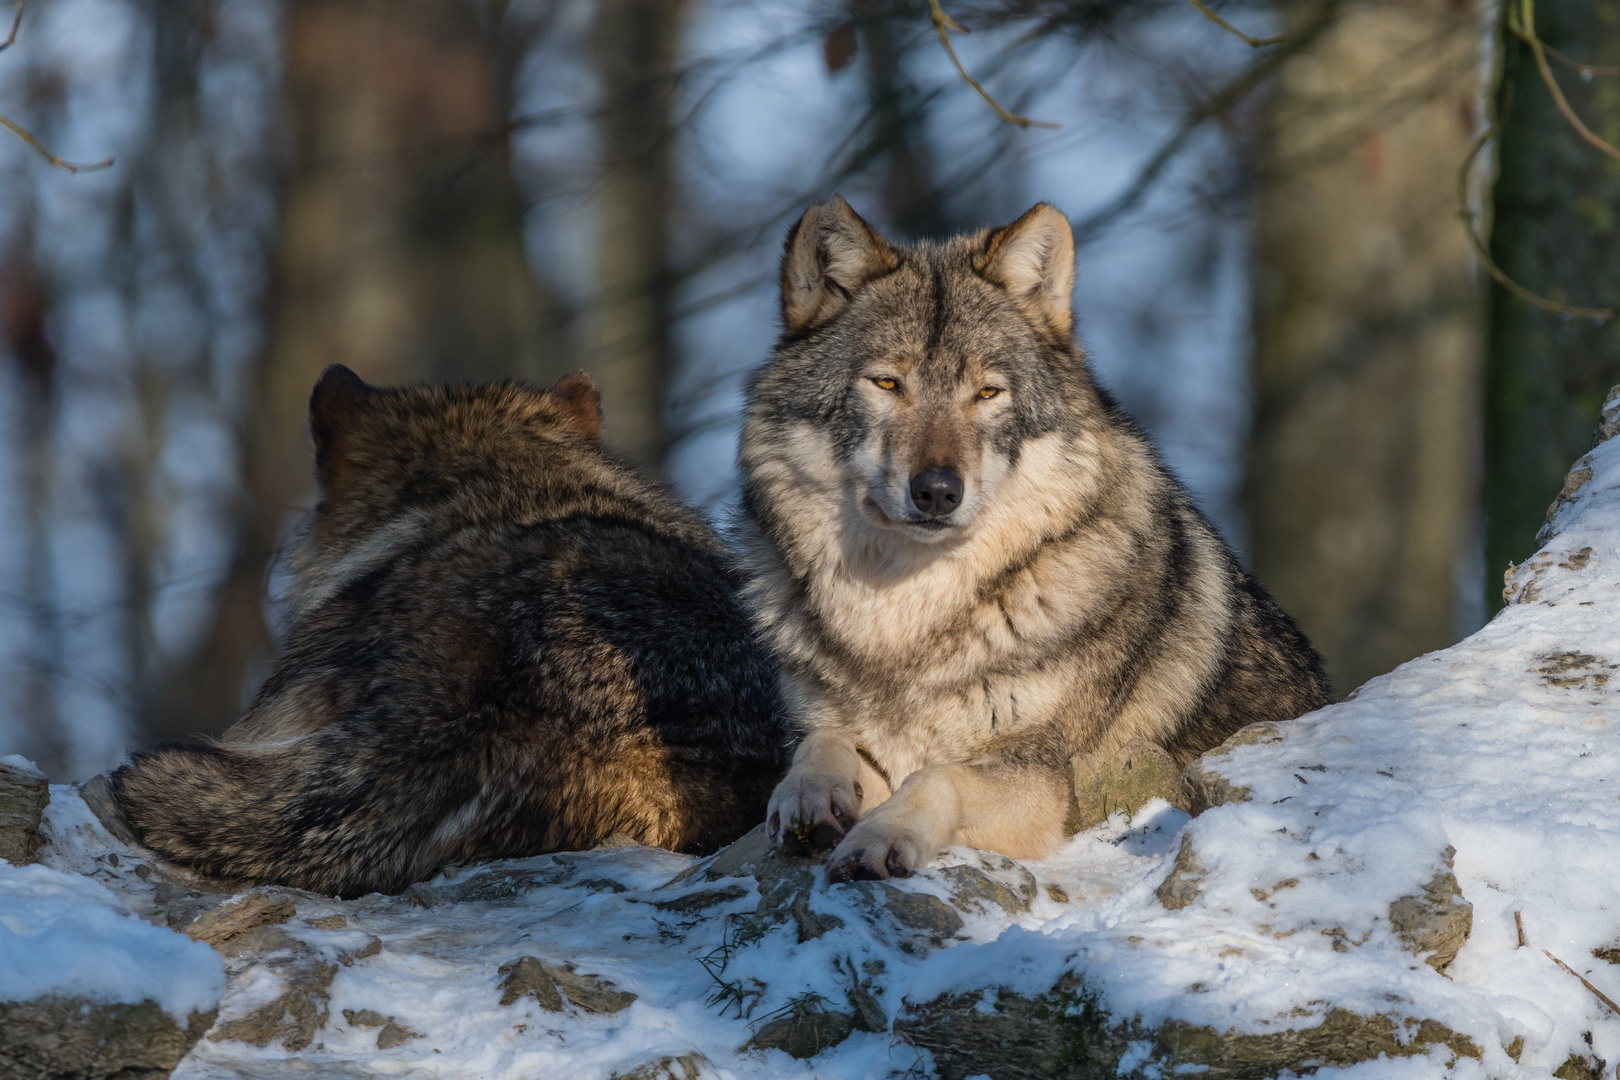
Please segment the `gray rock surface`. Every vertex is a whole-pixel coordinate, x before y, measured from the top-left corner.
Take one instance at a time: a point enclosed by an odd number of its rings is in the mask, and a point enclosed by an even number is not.
[[[1112,1019],[1078,977],[1065,976],[1048,992],[1034,999],[995,988],[992,992],[945,995],[925,1003],[910,1003],[894,1024],[895,1034],[915,1047],[929,1051],[941,1080],[961,1080],[986,1073],[998,1080],[1067,1080],[1071,1078],[1113,1078],[1130,1042],[1143,1036],[1138,1024]]]
[[[1032,998],[997,990],[988,1008],[984,994],[946,995],[924,1004],[912,1004],[894,1024],[895,1033],[932,1056],[941,1080],[961,1080],[987,1074],[998,1080],[1095,1080],[1192,1075],[1218,1080],[1261,1080],[1283,1074],[1308,1073],[1323,1065],[1346,1065],[1375,1059],[1419,1056],[1443,1046],[1455,1061],[1458,1057],[1480,1058],[1479,1047],[1439,1023],[1383,1015],[1367,1016],[1334,1009],[1319,1021],[1264,1034],[1240,1034],[1174,1021],[1150,1031],[1134,1020],[1111,1017],[1078,975],[1064,976],[1048,993]]]
[[[135,1004],[106,1004],[74,998],[47,997],[25,1002],[0,1002],[0,1078],[7,1080],[159,1080],[166,1078],[214,1021],[216,1013],[192,1014],[184,1028],[152,1001]]]
[[[1202,880],[1207,871],[1199,862],[1189,837],[1184,835],[1170,873],[1157,889],[1156,895],[1163,906],[1171,910],[1178,910],[1191,904],[1200,894]]]
[[[1265,721],[1245,726],[1219,746],[1191,762],[1183,773],[1182,779],[1186,810],[1194,817],[1215,806],[1249,801],[1250,788],[1232,782],[1220,773],[1215,765],[1215,761],[1236,747],[1280,741],[1286,737],[1288,722]]]
[[[710,1061],[700,1053],[693,1054],[664,1056],[624,1072],[614,1074],[611,1080],[699,1080]]]
[[[1078,755],[1070,761],[1071,802],[1067,824],[1069,832],[1078,832],[1106,821],[1111,814],[1122,810],[1131,815],[1152,798],[1162,798],[1174,806],[1186,810],[1187,801],[1181,774],[1170,755],[1154,743],[1137,738],[1109,756]]]
[[[750,1049],[778,1049],[798,1059],[812,1058],[841,1043],[853,1033],[856,1025],[854,1016],[845,1013],[812,1008],[791,1010],[788,1015],[764,1023],[746,1045]]]
[[[1020,880],[1016,886],[1004,884],[978,868],[965,864],[942,868],[939,873],[950,884],[954,904],[982,911],[989,910],[992,905],[1007,915],[1015,916],[1029,912],[1037,890],[1037,883],[1034,875],[1011,860],[991,853],[984,853],[987,860],[996,860],[996,868],[1006,873],[1016,874]]]
[[[1364,1016],[1335,1008],[1319,1023],[1266,1034],[1235,1034],[1173,1021],[1164,1025],[1155,1035],[1156,1049],[1170,1071],[1195,1071],[1211,1080],[1262,1080],[1286,1071],[1296,1073],[1312,1071],[1321,1065],[1343,1066],[1376,1059],[1424,1056],[1437,1046],[1449,1050],[1452,1064],[1460,1057],[1479,1059],[1482,1052],[1471,1040],[1436,1022],[1393,1017],[1386,1015]]]
[[[296,911],[295,901],[286,896],[268,892],[255,891],[230,902],[205,910],[181,928],[191,939],[202,941],[229,958],[251,952],[267,952],[281,943],[286,935],[272,936],[263,932],[293,917]]]
[[[138,840],[132,830],[117,809],[112,799],[110,785],[105,774],[98,774],[78,786],[80,796],[105,829],[120,842],[132,846],[138,846]]]
[[[375,1027],[380,1029],[375,1040],[377,1048],[383,1050],[392,1049],[421,1036],[393,1018],[385,1016],[372,1009],[354,1010],[347,1010],[342,1011],[346,1021],[353,1027]]]
[[[1458,881],[1451,868],[1454,849],[1448,847],[1441,857],[1444,864],[1424,886],[1419,894],[1399,898],[1391,904],[1389,914],[1391,926],[1407,948],[1443,974],[1468,938],[1472,928],[1473,905],[1463,898]]]
[[[40,843],[39,828],[42,816],[50,798],[47,780],[44,775],[36,770],[0,763],[0,857],[18,866],[34,862]]]
[[[561,1012],[565,1000],[588,1013],[617,1013],[628,1007],[637,999],[635,994],[617,990],[613,984],[595,975],[576,973],[573,964],[548,965],[531,956],[525,956],[499,969],[503,976],[501,1006],[511,1005],[526,996],[532,996],[546,1011]]]

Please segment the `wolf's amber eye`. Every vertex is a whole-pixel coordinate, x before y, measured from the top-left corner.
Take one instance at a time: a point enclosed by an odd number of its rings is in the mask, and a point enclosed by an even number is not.
[[[979,390],[977,395],[980,400],[987,400],[996,397],[1002,392],[1000,388],[994,387],[984,387]]]
[[[893,391],[898,389],[899,384],[896,379],[888,377],[878,377],[872,379],[872,382],[881,389],[888,391]]]

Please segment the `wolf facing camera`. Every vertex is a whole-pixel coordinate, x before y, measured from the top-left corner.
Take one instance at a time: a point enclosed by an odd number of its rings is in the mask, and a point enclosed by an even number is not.
[[[1250,722],[1292,719],[1329,701],[1320,660],[1298,628],[1244,570],[1141,433],[1091,376],[1070,324],[1075,252],[1067,218],[1041,203],[1007,227],[909,247],[886,241],[839,196],[811,207],[789,234],[781,269],[782,338],[751,384],[739,457],[745,477],[741,538],[751,579],[742,596],[783,670],[783,693],[802,735],[789,772],[770,798],[767,827],[778,843],[830,846],[829,879],[904,875],[955,843],[1018,857],[1043,857],[1068,834],[1070,760],[1078,754],[1108,755],[1135,738],[1159,744],[1182,766]]]
[[[218,741],[139,754],[110,778],[114,803],[148,847],[200,871],[350,897],[371,891],[396,892],[448,865],[590,847],[617,831],[646,844],[694,853],[717,849],[756,824],[785,765],[789,737],[768,655],[750,631],[719,541],[695,513],[601,453],[599,398],[588,375],[576,371],[545,392],[510,384],[448,389],[371,387],[341,365],[323,373],[309,405],[321,499],[289,562],[293,584],[283,653],[243,718]]]

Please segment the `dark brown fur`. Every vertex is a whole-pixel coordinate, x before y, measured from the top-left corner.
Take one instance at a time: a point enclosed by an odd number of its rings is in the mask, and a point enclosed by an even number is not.
[[[511,385],[447,389],[372,389],[344,368],[332,368],[315,388],[310,411],[323,497],[291,562],[295,583],[284,653],[242,720],[218,742],[141,753],[111,778],[116,802],[148,847],[205,872],[343,895],[399,890],[449,864],[591,847],[616,831],[645,843],[693,853],[718,848],[756,823],[785,762],[786,728],[778,713],[773,671],[735,601],[721,545],[694,513],[600,453],[597,395],[581,372],[545,393]]]

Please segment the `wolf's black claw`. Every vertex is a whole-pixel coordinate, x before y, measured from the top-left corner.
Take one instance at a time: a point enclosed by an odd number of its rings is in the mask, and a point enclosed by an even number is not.
[[[817,850],[825,850],[835,847],[844,833],[831,823],[823,821],[815,824],[810,830],[810,845]]]
[[[853,880],[885,880],[891,875],[883,868],[874,868],[867,865],[864,861],[857,859],[853,866]]]

